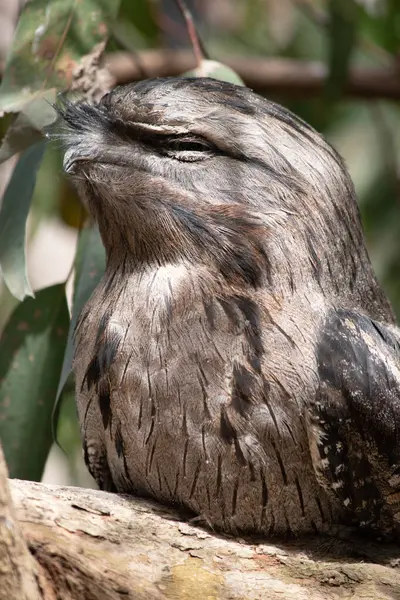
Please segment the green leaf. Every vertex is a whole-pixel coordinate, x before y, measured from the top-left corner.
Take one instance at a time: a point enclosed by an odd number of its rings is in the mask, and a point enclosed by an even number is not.
[[[326,85],[326,96],[330,102],[335,101],[340,98],[342,92],[347,80],[349,66],[352,53],[355,44],[359,20],[361,13],[361,9],[357,4],[356,0],[329,0],[329,9],[330,15],[328,31],[329,41],[329,74]]]
[[[0,148],[0,164],[15,154],[24,150],[33,144],[43,139],[43,130],[56,121],[57,115],[55,110],[51,104],[55,102],[56,96],[54,90],[47,91],[33,99],[20,113],[15,116],[2,141]]]
[[[219,62],[211,60],[203,60],[200,66],[192,70],[185,73],[184,76],[193,77],[209,77],[220,80],[243,86],[245,85],[241,79],[236,73],[235,71]]]
[[[11,316],[0,341],[0,436],[11,477],[39,481],[42,475],[47,456],[52,443],[51,418],[68,333],[69,315],[65,294],[64,283],[40,290],[34,299],[27,299],[17,307]]]
[[[105,256],[105,252],[97,226],[89,229],[83,229],[80,235],[77,250],[75,270],[75,285],[73,297],[72,312],[64,358],[55,402],[53,417],[53,426],[55,430],[57,423],[60,406],[60,401],[61,395],[72,369],[73,353],[73,337],[75,326],[82,309],[90,297],[92,293],[104,274],[106,261]]]
[[[71,83],[73,70],[80,64],[82,57],[90,53],[94,46],[106,39],[109,23],[117,16],[120,0],[31,0],[25,7],[19,19],[11,51],[8,57],[0,89],[0,110],[17,112],[35,97],[37,91],[52,89],[67,89]]]
[[[43,157],[46,144],[42,141],[27,149],[19,159],[4,195],[2,207],[0,213],[0,272],[8,288],[17,299],[22,300],[28,295],[34,296],[27,276],[25,249],[26,243],[26,223],[36,179],[37,172]]]

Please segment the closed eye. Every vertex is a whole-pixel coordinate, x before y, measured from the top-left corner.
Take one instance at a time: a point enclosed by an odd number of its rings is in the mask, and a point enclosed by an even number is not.
[[[186,138],[182,137],[178,138],[172,138],[170,137],[164,147],[164,151],[166,155],[174,159],[185,162],[197,162],[213,156],[215,154],[216,148],[205,140],[194,138]]]
[[[211,149],[210,145],[205,142],[196,140],[188,139],[175,139],[169,141],[168,146],[168,150],[178,151],[195,152],[199,152],[210,151]]]
[[[125,138],[131,139],[135,142],[141,142],[143,145],[153,149],[165,156],[185,162],[194,162],[203,160],[212,156],[220,152],[216,146],[199,136],[188,134],[175,135],[167,134],[155,130],[138,123],[125,123],[124,121],[114,118],[112,125],[113,130],[121,134]]]

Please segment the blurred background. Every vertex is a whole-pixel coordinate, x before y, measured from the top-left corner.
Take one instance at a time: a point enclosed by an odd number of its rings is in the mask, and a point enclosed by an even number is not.
[[[187,0],[210,58],[231,64],[250,87],[289,108],[325,135],[346,161],[357,191],[369,251],[376,272],[400,318],[400,1],[395,0]],[[157,74],[175,74],[190,56],[191,44],[180,12],[174,0],[123,0],[107,49],[108,64],[115,81],[120,83]],[[29,223],[29,275],[34,288],[38,289],[66,279],[73,263],[81,214],[80,202],[61,174],[61,151],[50,144],[39,172]],[[57,439],[65,452],[53,445],[43,478],[46,482],[88,486],[95,486],[83,464],[76,420],[73,393],[72,386],[64,397]],[[0,0],[0,65],[4,63],[23,2],[16,0]],[[16,302],[3,286],[0,291],[0,330]],[[15,163],[13,158],[0,166],[0,190],[2,194]]]

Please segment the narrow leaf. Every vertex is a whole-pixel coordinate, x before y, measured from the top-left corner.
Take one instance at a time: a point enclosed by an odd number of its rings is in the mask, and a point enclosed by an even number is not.
[[[0,213],[0,271],[5,282],[10,291],[17,299],[22,300],[28,295],[34,296],[27,277],[26,260],[26,223],[36,179],[37,172],[43,157],[45,145],[43,140],[27,149],[19,159],[4,195],[2,207]]]
[[[0,340],[0,436],[11,477],[40,481],[47,456],[52,443],[51,418],[68,333],[69,315],[65,294],[65,285],[60,284],[40,290],[34,299],[28,298],[15,309]]]
[[[14,120],[8,129],[2,141],[0,148],[0,164],[15,154],[24,150],[33,144],[43,139],[43,132],[45,128],[55,122],[57,115],[55,110],[51,104],[55,102],[56,96],[54,90],[47,90],[44,94],[39,94],[29,103],[25,106],[19,114],[15,116]]]
[[[105,269],[105,252],[97,226],[89,229],[83,229],[80,235],[78,245],[75,270],[75,285],[73,299],[72,312],[67,341],[57,393],[53,416],[53,426],[55,432],[57,423],[60,404],[61,395],[72,369],[73,353],[73,338],[75,326],[81,311],[84,306],[102,277]]]

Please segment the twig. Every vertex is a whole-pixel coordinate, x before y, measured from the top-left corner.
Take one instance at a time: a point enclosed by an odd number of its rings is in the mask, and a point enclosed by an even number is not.
[[[188,34],[192,45],[193,51],[196,61],[196,66],[200,67],[202,62],[204,58],[208,58],[207,53],[198,33],[195,26],[192,14],[191,13],[183,0],[176,0],[176,3],[180,11],[185,22]]]

